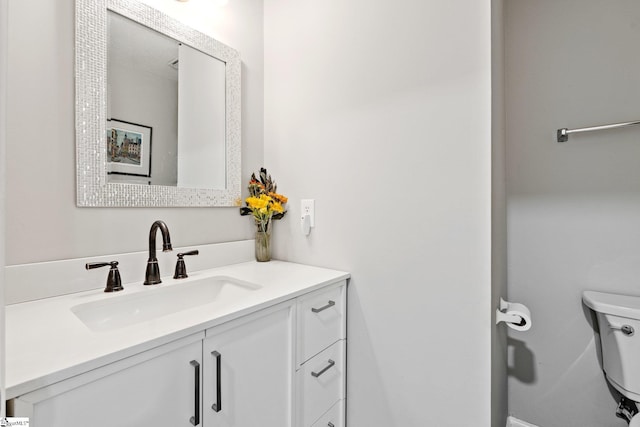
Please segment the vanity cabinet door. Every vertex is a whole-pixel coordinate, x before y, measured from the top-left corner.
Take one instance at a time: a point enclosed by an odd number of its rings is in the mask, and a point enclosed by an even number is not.
[[[292,426],[293,349],[292,342],[292,304],[286,303],[258,313],[209,330],[203,345],[204,373],[203,380],[203,418],[205,427],[283,427]]]
[[[201,406],[196,388],[201,381],[201,371],[198,365],[201,364],[202,348],[201,340],[144,361],[115,372],[109,372],[101,378],[87,382],[81,377],[92,376],[91,372],[36,391],[15,399],[15,408],[18,416],[29,416],[31,427],[105,427],[176,426],[193,427],[201,417]],[[85,383],[78,386],[78,380]]]

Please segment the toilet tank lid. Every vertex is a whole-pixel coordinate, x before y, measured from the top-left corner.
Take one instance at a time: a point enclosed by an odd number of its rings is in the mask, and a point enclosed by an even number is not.
[[[640,296],[634,296],[618,294],[593,291],[584,291],[582,298],[585,305],[597,312],[633,319],[640,319]]]

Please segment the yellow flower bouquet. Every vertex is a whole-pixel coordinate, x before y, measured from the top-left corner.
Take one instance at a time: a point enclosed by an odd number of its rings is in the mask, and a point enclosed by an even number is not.
[[[288,200],[285,196],[277,193],[277,186],[265,168],[260,168],[259,179],[253,173],[250,180],[248,188],[250,196],[245,199],[246,206],[240,208],[240,214],[244,216],[249,215],[253,216],[257,228],[256,237],[256,259],[259,261],[269,261],[271,257],[270,240],[272,220],[278,220],[283,218],[286,213],[284,206]]]

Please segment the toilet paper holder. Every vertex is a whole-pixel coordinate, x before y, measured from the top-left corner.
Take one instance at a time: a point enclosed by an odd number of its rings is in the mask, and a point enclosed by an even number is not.
[[[509,326],[514,326],[522,328],[528,327],[527,323],[529,323],[525,315],[520,315],[509,311],[513,304],[504,300],[503,298],[500,298],[500,304],[498,309],[496,309],[496,324],[499,324],[501,322],[505,322]]]

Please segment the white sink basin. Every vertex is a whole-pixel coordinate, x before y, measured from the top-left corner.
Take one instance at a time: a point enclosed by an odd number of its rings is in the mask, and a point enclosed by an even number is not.
[[[214,276],[194,280],[190,278],[185,281],[169,285],[161,285],[147,286],[140,291],[129,294],[115,295],[106,295],[104,299],[85,303],[74,306],[71,310],[86,326],[95,331],[105,331],[119,328],[151,320],[174,313],[217,301],[226,301],[260,288],[260,286],[225,276]]]

